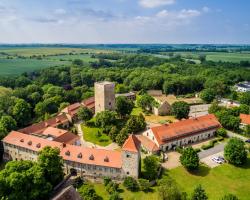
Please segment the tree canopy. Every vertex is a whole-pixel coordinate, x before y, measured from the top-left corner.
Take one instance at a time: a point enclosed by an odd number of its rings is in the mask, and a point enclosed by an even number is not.
[[[179,119],[188,118],[189,113],[190,109],[190,107],[186,102],[180,101],[178,102],[176,102],[172,104],[172,112],[178,120]]]
[[[183,166],[187,169],[189,170],[193,170],[198,169],[199,165],[199,158],[197,153],[192,147],[188,147],[184,149],[183,148],[182,155],[180,157],[180,161]]]

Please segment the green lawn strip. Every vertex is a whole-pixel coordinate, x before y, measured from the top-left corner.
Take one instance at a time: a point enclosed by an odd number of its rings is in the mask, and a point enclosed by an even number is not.
[[[190,195],[196,185],[200,184],[204,187],[206,191],[209,196],[209,199],[214,200],[220,199],[224,194],[232,193],[238,196],[240,200],[245,200],[249,199],[250,177],[250,157],[247,163],[244,167],[236,167],[228,164],[224,164],[216,168],[210,169],[208,167],[202,166],[200,172],[196,174],[192,174],[186,171],[183,167],[179,167],[168,172],[169,176],[173,178],[180,186],[182,190],[186,192]]]
[[[158,200],[158,195],[156,191],[155,192],[156,188],[155,189],[154,187],[152,192],[148,192],[146,193],[141,191],[137,192],[133,192],[126,190],[122,184],[121,183],[119,187],[120,191],[120,196],[125,200]],[[98,195],[102,197],[103,199],[104,200],[108,200],[109,198],[109,194],[106,192],[105,187],[103,184],[96,184],[98,183],[94,184],[95,189]]]
[[[94,127],[89,127],[85,125],[82,124],[82,128],[84,135],[83,133],[84,137],[84,141],[85,140],[92,143],[102,146],[106,146],[112,143],[112,141],[108,135],[104,134],[102,129]],[[98,130],[100,134],[98,137]]]

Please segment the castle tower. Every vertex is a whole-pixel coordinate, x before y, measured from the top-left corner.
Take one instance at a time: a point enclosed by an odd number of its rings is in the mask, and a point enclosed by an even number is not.
[[[103,82],[96,82],[94,86],[95,92],[95,112],[96,114],[99,112],[107,110],[114,110],[115,108],[115,84],[111,82],[105,81]]]
[[[136,178],[140,177],[139,176],[140,168],[140,158],[141,160],[140,151],[141,146],[140,142],[135,135],[130,135],[126,141],[125,142],[122,148],[122,168],[124,176],[130,176]]]

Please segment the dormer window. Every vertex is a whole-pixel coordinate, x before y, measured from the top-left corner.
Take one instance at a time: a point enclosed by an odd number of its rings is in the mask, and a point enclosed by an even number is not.
[[[82,158],[82,153],[80,153],[76,156],[79,158]]]
[[[91,156],[90,155],[89,160],[94,160],[94,157],[92,153]]]
[[[38,148],[42,147],[41,146],[41,144],[39,143],[35,146]]]
[[[32,145],[32,141],[30,141],[29,140],[28,145]]]
[[[24,139],[20,139],[20,142],[24,142]]]
[[[104,162],[109,162],[109,158],[107,156],[104,158]]]
[[[69,150],[65,152],[65,155],[70,156],[70,151]]]

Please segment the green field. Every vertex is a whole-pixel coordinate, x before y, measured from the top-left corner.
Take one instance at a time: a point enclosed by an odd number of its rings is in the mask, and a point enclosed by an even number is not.
[[[110,137],[103,133],[102,129],[94,127],[89,127],[83,124],[82,125],[82,130],[84,134],[84,140],[92,143],[95,144],[102,146],[106,146],[112,143],[112,139],[111,141]],[[98,135],[98,130],[99,132],[100,135]]]
[[[250,176],[250,156],[247,163],[242,167],[235,167],[228,164],[224,164],[215,168],[211,169],[205,166],[201,166],[199,173],[191,174],[182,167],[175,168],[166,172],[167,175],[174,179],[182,190],[183,191],[187,192],[188,196],[190,197],[195,187],[199,184],[203,186],[207,193],[210,200],[219,200],[226,194],[231,193],[237,195],[240,200],[249,200]],[[133,192],[128,191],[120,184],[121,191],[120,195],[126,200],[158,200],[157,187],[153,187],[153,192],[146,193],[142,192]],[[107,192],[102,184],[95,184],[95,188],[98,194],[105,200],[109,197]]]
[[[25,72],[29,72],[37,70],[54,66],[59,66],[70,65],[74,59],[80,59],[86,62],[92,62],[98,60],[90,57],[93,54],[112,52],[112,51],[92,49],[70,48],[8,48],[4,49],[0,48],[0,75],[4,76],[13,75],[17,75]],[[41,56],[41,59],[29,58],[32,56]]]
[[[177,52],[174,54],[179,54],[190,60],[190,59],[195,61],[198,59],[199,55],[203,54],[206,55],[206,59],[212,61],[216,61],[231,62],[235,62],[239,63],[241,61],[250,61],[250,53],[248,52],[238,53],[234,53],[216,52]]]
[[[29,72],[49,67],[56,66],[61,66],[69,64],[71,62],[65,61],[56,61],[44,59],[43,60],[31,59],[22,59],[18,58],[10,59],[6,59],[0,58],[0,75],[6,76],[7,75],[17,75],[25,72]]]

